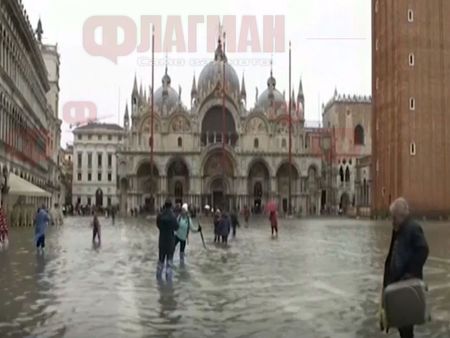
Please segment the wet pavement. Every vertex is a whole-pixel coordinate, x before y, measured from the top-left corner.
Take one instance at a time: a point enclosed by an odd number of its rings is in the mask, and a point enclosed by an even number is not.
[[[157,230],[152,222],[138,219],[116,220],[114,227],[109,219],[102,219],[102,246],[92,246],[89,218],[66,218],[64,227],[51,229],[47,237],[47,248],[43,257],[34,253],[32,229],[12,229],[10,248],[0,251],[0,337],[218,337],[386,337],[378,328],[377,315],[383,263],[390,239],[390,225],[360,220],[333,219],[281,220],[279,239],[271,239],[269,226],[266,220],[253,220],[249,228],[239,228],[237,239],[231,241],[228,249],[213,246],[210,226],[203,224],[209,251],[203,249],[199,234],[192,234],[188,245],[186,266],[181,268],[176,254],[173,286],[158,285],[155,278],[157,243]],[[425,270],[426,280],[430,287],[429,297],[433,321],[417,329],[418,337],[450,337],[450,224],[428,222],[424,228],[432,251]]]

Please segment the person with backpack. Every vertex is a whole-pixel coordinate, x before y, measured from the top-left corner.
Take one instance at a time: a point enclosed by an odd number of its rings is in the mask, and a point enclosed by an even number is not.
[[[193,227],[192,220],[189,214],[189,209],[186,203],[181,207],[180,213],[177,218],[178,224],[178,229],[175,233],[175,238],[174,253],[179,242],[180,244],[180,263],[182,264],[184,263],[186,243],[189,235],[190,231],[196,232],[200,232],[202,228],[199,224],[197,228]]]

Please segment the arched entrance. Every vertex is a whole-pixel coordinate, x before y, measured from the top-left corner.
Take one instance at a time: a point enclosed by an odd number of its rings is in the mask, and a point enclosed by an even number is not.
[[[269,171],[266,165],[263,161],[255,161],[250,167],[248,178],[248,194],[250,197],[250,201],[255,212],[257,213],[261,213],[263,209],[263,205],[267,202],[269,198],[270,186],[270,176]]]
[[[186,164],[184,160],[180,158],[172,160],[167,170],[168,188],[169,193],[176,203],[182,203],[186,200],[185,195],[189,190],[189,172]]]
[[[155,198],[159,193],[160,189],[159,184],[159,173],[156,167],[153,165],[153,173],[151,170],[151,166],[149,162],[143,162],[139,167],[137,173],[137,179],[138,199],[139,207],[145,212],[155,213]]]
[[[225,182],[224,181],[223,177],[217,177],[211,181],[210,187],[211,197],[211,204],[215,210],[216,209],[218,208],[222,210],[226,209],[227,205],[226,197],[227,191],[227,186]]]
[[[283,212],[286,213],[289,211],[289,186],[291,183],[291,198],[293,201],[293,195],[296,194],[296,189],[299,176],[296,168],[292,164],[290,167],[289,163],[283,163],[279,168],[277,172],[278,195],[279,197]],[[291,182],[289,182],[289,170],[291,170]]]
[[[234,168],[230,153],[225,153],[225,156],[222,152],[218,151],[209,156],[204,165],[203,174],[203,204],[211,205],[213,208],[228,209],[232,207],[232,202],[233,193],[231,190],[231,185],[234,175]]]

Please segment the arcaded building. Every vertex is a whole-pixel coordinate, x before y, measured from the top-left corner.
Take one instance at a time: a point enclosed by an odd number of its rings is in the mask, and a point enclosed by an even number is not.
[[[450,209],[450,120],[450,23],[447,16],[450,11],[450,2],[446,0],[415,1],[407,0],[372,0],[373,24],[373,156],[372,160],[373,190],[372,208],[375,214],[387,213],[389,205],[396,197],[403,196],[410,202],[413,212],[419,215],[450,215]]]
[[[304,128],[304,115],[305,99],[301,82],[297,94],[292,91],[292,166],[289,170],[289,117],[286,96],[279,91],[274,75],[270,72],[264,91],[256,95],[256,105],[247,110],[247,93],[244,76],[240,82],[238,75],[228,61],[220,41],[210,63],[203,68],[198,78],[194,78],[190,89],[191,101],[188,108],[181,100],[181,90],[175,90],[172,85],[172,79],[167,68],[160,87],[154,90],[154,156],[152,161],[150,157],[151,98],[136,82],[131,96],[131,109],[127,108],[124,116],[125,142],[118,154],[118,164],[120,209],[128,211],[133,208],[155,209],[162,205],[166,197],[178,202],[182,201],[200,207],[208,204],[214,207],[230,208],[242,208],[246,205],[257,209],[263,207],[270,199],[277,199],[281,213],[288,211],[289,195],[289,171],[291,171],[292,212],[305,215],[311,213],[318,214],[320,210],[322,158],[320,154],[313,151]],[[222,91],[224,80],[227,87]]]

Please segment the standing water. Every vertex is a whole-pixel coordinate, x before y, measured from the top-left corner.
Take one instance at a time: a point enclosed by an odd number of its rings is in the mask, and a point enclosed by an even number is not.
[[[153,221],[133,219],[117,220],[114,226],[109,219],[102,219],[102,246],[93,245],[89,218],[67,218],[63,227],[50,229],[46,241],[47,248],[44,255],[35,254],[32,229],[12,229],[9,248],[0,251],[0,337],[199,337],[385,337],[379,331],[377,317],[383,263],[390,237],[390,225],[341,219],[333,220],[280,220],[280,233],[277,239],[271,238],[268,219],[253,220],[248,228],[241,227],[227,248],[214,245],[211,220],[202,222],[208,249],[204,249],[199,235],[191,232],[185,267],[179,267],[178,251],[175,255],[175,271],[172,286],[157,282],[155,276],[157,258],[158,232]],[[449,311],[450,291],[450,261],[449,228],[441,224],[432,224],[426,228],[432,256],[428,262],[425,271],[430,288],[430,299],[434,321],[418,329],[419,337],[450,337]]]

